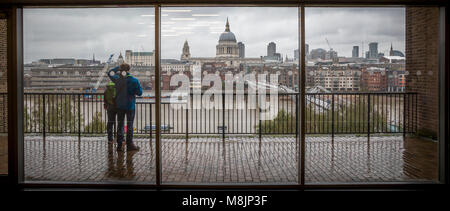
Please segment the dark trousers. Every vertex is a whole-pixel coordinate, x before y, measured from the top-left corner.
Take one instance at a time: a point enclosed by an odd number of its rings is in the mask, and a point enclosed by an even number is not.
[[[114,134],[113,134],[115,130],[114,129],[115,124],[116,126],[116,121],[117,109],[115,108],[108,107],[107,110],[107,115],[108,119],[107,123],[107,127],[108,141],[112,141],[114,138]]]
[[[133,126],[135,114],[135,110],[123,110],[119,109],[117,113],[118,117],[118,132],[117,143],[121,145],[124,139],[124,121],[126,115],[127,124],[126,143],[128,145],[132,144],[133,134],[134,127]]]

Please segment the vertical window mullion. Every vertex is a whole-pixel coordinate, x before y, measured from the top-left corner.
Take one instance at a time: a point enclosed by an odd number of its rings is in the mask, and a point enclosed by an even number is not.
[[[161,107],[160,102],[161,104],[161,96],[160,89],[161,83],[160,76],[160,58],[161,54],[160,47],[160,43],[161,36],[160,38],[161,22],[161,6],[156,4],[154,8],[155,14],[155,115],[156,121],[155,126],[156,124],[155,133],[156,131],[155,138],[156,150],[155,157],[156,155],[155,161],[156,181],[156,185],[158,188],[161,184],[161,130],[160,132],[161,124],[161,118],[160,113]]]
[[[300,143],[300,149],[299,153],[298,168],[298,184],[302,186],[305,184],[305,125],[305,109],[304,111],[305,105],[305,58],[304,54],[305,50],[305,23],[304,16],[305,18],[304,11],[305,13],[304,5],[300,5],[299,8],[298,25],[299,23],[298,31],[299,29],[299,63],[300,61],[299,68],[299,83],[300,103],[298,103],[299,108],[298,111],[300,112],[299,116],[300,118],[296,121],[300,121],[298,125],[300,127],[298,136],[300,140],[296,141]]]

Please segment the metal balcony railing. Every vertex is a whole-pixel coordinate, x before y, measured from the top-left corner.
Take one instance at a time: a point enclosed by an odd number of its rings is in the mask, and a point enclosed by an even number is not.
[[[234,134],[274,135],[278,134],[295,135],[299,133],[297,125],[299,117],[298,106],[300,94],[296,93],[279,94],[272,98],[256,94],[227,94],[223,93],[217,95],[193,94],[182,96],[175,99],[162,98],[161,109],[161,133],[182,135],[199,134],[219,135]],[[307,93],[305,97],[305,130],[307,134],[363,134],[384,133],[415,133],[417,129],[417,93],[384,93]],[[103,107],[103,95],[87,93],[24,93],[24,132],[29,133],[54,134],[106,134],[107,112]],[[156,129],[155,120],[156,112],[154,98],[150,97],[137,97],[136,110],[133,131],[137,134],[153,135]],[[7,94],[1,92],[0,96],[3,115],[0,132],[7,133],[6,116]],[[265,109],[269,105],[271,109]]]

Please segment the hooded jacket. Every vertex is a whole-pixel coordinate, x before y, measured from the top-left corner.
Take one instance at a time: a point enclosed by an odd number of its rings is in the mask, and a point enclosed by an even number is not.
[[[119,66],[117,66],[108,71],[108,75],[111,81],[115,83],[116,87],[116,108],[123,110],[135,110],[136,96],[141,96],[143,91],[138,79],[132,76],[127,72],[126,76],[121,75],[119,70]]]

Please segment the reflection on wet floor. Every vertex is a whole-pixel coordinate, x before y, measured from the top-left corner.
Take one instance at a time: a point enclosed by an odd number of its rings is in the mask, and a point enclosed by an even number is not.
[[[125,179],[132,180],[136,175],[135,173],[133,157],[136,153],[135,151],[129,152],[116,152],[115,147],[113,144],[109,144],[108,147],[108,156],[107,160],[108,164],[108,168],[105,176],[108,178],[121,179]],[[125,160],[124,162],[124,158],[126,158]]]
[[[162,183],[295,183],[297,179],[298,158],[297,154],[298,146],[294,137],[269,137],[265,136],[260,143],[257,137],[227,137],[224,142],[219,138],[212,137],[190,138],[188,143],[185,139],[163,139],[161,151],[162,155]],[[307,183],[328,182],[381,182],[386,181],[437,180],[437,146],[435,142],[397,136],[388,136],[372,137],[368,143],[366,137],[350,137],[336,137],[333,141],[328,137],[307,137],[305,178]],[[116,145],[110,145],[101,137],[82,138],[79,142],[77,137],[47,137],[45,142],[39,137],[25,137],[25,170],[26,180],[41,181],[110,181],[133,181],[155,183],[155,143],[145,139],[136,139],[136,144],[142,148],[139,152],[115,152]]]
[[[372,137],[368,143],[367,137],[338,138],[333,141],[329,138],[307,142],[306,149],[306,182],[312,183],[329,182],[379,182],[402,181],[412,181],[437,180],[437,145],[435,142],[422,140],[413,138],[393,137]]]
[[[0,134],[0,175],[3,175],[8,173],[8,138],[7,134]]]

